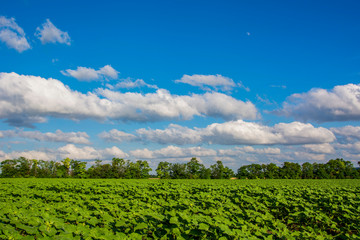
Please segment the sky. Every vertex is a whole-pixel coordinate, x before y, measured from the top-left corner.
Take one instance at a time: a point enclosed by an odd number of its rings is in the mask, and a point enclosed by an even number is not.
[[[294,162],[324,163],[331,159],[340,158],[350,161],[356,166],[360,158],[360,32],[359,1],[259,1],[189,1],[185,0],[157,1],[78,1],[2,0],[0,11],[0,161],[23,156],[27,158],[59,161],[65,158],[87,161],[90,167],[96,158],[108,162],[114,157],[132,160],[147,160],[154,171],[159,162],[184,163],[195,157],[208,167],[219,160],[236,171],[240,166],[256,163],[260,164]]]

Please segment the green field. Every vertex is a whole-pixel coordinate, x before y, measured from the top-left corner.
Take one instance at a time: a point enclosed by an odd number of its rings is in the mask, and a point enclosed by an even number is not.
[[[175,239],[360,239],[360,180],[111,180],[55,179],[0,179],[0,239]]]

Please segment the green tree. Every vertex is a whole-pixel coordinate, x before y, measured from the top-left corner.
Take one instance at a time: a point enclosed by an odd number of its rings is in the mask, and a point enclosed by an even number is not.
[[[287,179],[298,179],[300,178],[302,174],[301,167],[298,163],[286,162],[284,162],[283,166],[281,169],[281,174],[282,178]]]
[[[237,173],[236,177],[240,179],[250,178],[249,177],[248,167],[247,165],[243,165],[245,166],[241,166],[237,171]]]
[[[1,177],[6,178],[11,178],[16,176],[17,174],[17,167],[16,169],[17,161],[14,159],[8,159],[3,161],[2,161],[0,165],[1,171]]]
[[[112,161],[112,165],[113,177],[116,178],[124,178],[125,176],[126,167],[126,163],[124,159],[120,158],[113,158]]]
[[[225,166],[224,168],[222,161],[217,161],[216,164],[210,166],[211,172],[211,178],[216,179],[223,179],[224,177],[224,170]]]
[[[87,177],[86,172],[86,162],[83,162],[75,160],[71,160],[70,164],[71,166],[71,176],[74,178],[85,178]]]
[[[66,178],[70,176],[71,159],[70,158],[66,158],[61,161],[62,165],[63,164],[61,168],[60,167],[61,173],[61,177],[65,177]]]
[[[224,179],[229,179],[235,176],[234,171],[231,169],[227,167],[224,167],[223,176]]]
[[[145,179],[150,177],[149,172],[153,170],[149,167],[149,165],[147,161],[137,160],[136,163],[136,167],[138,168],[140,173],[137,177],[138,178]]]
[[[314,171],[314,178],[319,179],[328,179],[329,177],[328,171],[327,169],[327,165],[322,163],[318,164],[320,163],[313,163]]]
[[[305,179],[313,179],[314,177],[314,168],[313,164],[306,162],[302,164],[302,178]]]
[[[200,170],[200,178],[203,179],[211,179],[211,170],[210,168],[206,168],[203,164]]]
[[[247,166],[247,170],[249,173],[249,177],[247,178],[251,179],[264,178],[264,174],[262,166],[259,164],[252,164]]]
[[[33,159],[31,161],[31,165],[30,176],[35,177],[37,177],[38,172],[39,168],[38,166],[39,162],[39,160]]]
[[[171,168],[170,163],[166,162],[160,162],[158,165],[158,166],[156,170],[157,176],[162,179],[169,179],[170,177]]]
[[[263,166],[264,176],[267,179],[275,179],[279,178],[279,172],[280,168],[275,164],[274,163],[270,163],[265,165],[265,169]]]
[[[188,178],[187,167],[187,165],[185,164],[175,163],[170,165],[170,178],[175,179],[184,179]]]
[[[198,160],[194,157],[186,164],[186,166],[188,174],[188,178],[192,179],[196,179],[200,178],[202,164],[200,164]]]
[[[17,169],[17,172],[15,176],[16,177],[28,177],[30,176],[31,166],[31,162],[30,160],[25,158],[26,157],[21,157],[14,161],[18,162],[17,163],[16,165]]]

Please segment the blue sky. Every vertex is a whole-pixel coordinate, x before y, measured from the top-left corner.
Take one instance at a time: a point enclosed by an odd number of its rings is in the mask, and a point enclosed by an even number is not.
[[[159,161],[184,162],[195,156],[208,166],[219,160],[235,170],[244,164],[273,162],[280,165],[285,161],[302,162],[325,162],[332,158],[340,157],[355,163],[360,159],[360,125],[360,51],[358,45],[360,37],[359,1],[118,1],[32,1],[4,0],[0,10],[0,160],[22,156],[47,160],[60,160],[67,157],[91,162],[96,159],[109,160],[113,157],[148,160],[154,169]]]

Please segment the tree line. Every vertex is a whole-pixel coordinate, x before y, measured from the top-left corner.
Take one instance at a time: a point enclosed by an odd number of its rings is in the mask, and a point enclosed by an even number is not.
[[[340,157],[336,159],[332,159],[325,163],[312,163],[306,162],[301,165],[298,163],[288,162],[284,162],[283,166],[280,167],[273,163],[265,164],[256,164],[246,165],[239,168],[237,172],[237,178],[260,179],[264,178],[273,179],[349,179],[360,178],[360,168],[356,169],[350,161],[346,161]],[[360,165],[360,162],[357,163]]]
[[[310,163],[306,162],[301,165],[298,163],[286,162],[280,167],[273,163],[265,164],[257,164],[245,165],[239,168],[236,173],[230,168],[223,165],[222,161],[218,161],[214,164],[207,168],[195,158],[186,163],[178,163],[160,162],[156,169],[156,175],[150,175],[151,169],[147,161],[138,160],[134,162],[118,158],[113,158],[111,163],[104,163],[100,160],[95,160],[95,164],[88,168],[86,162],[71,159],[67,158],[59,162],[53,161],[45,161],[21,157],[17,159],[9,159],[1,162],[0,167],[1,172],[0,177],[6,178],[23,177],[52,178],[102,178],[145,179],[151,177],[157,177],[163,179],[228,179],[235,177],[242,179],[330,179],[356,178],[360,178],[360,169],[356,169],[351,162],[340,159],[330,160],[326,163]]]

